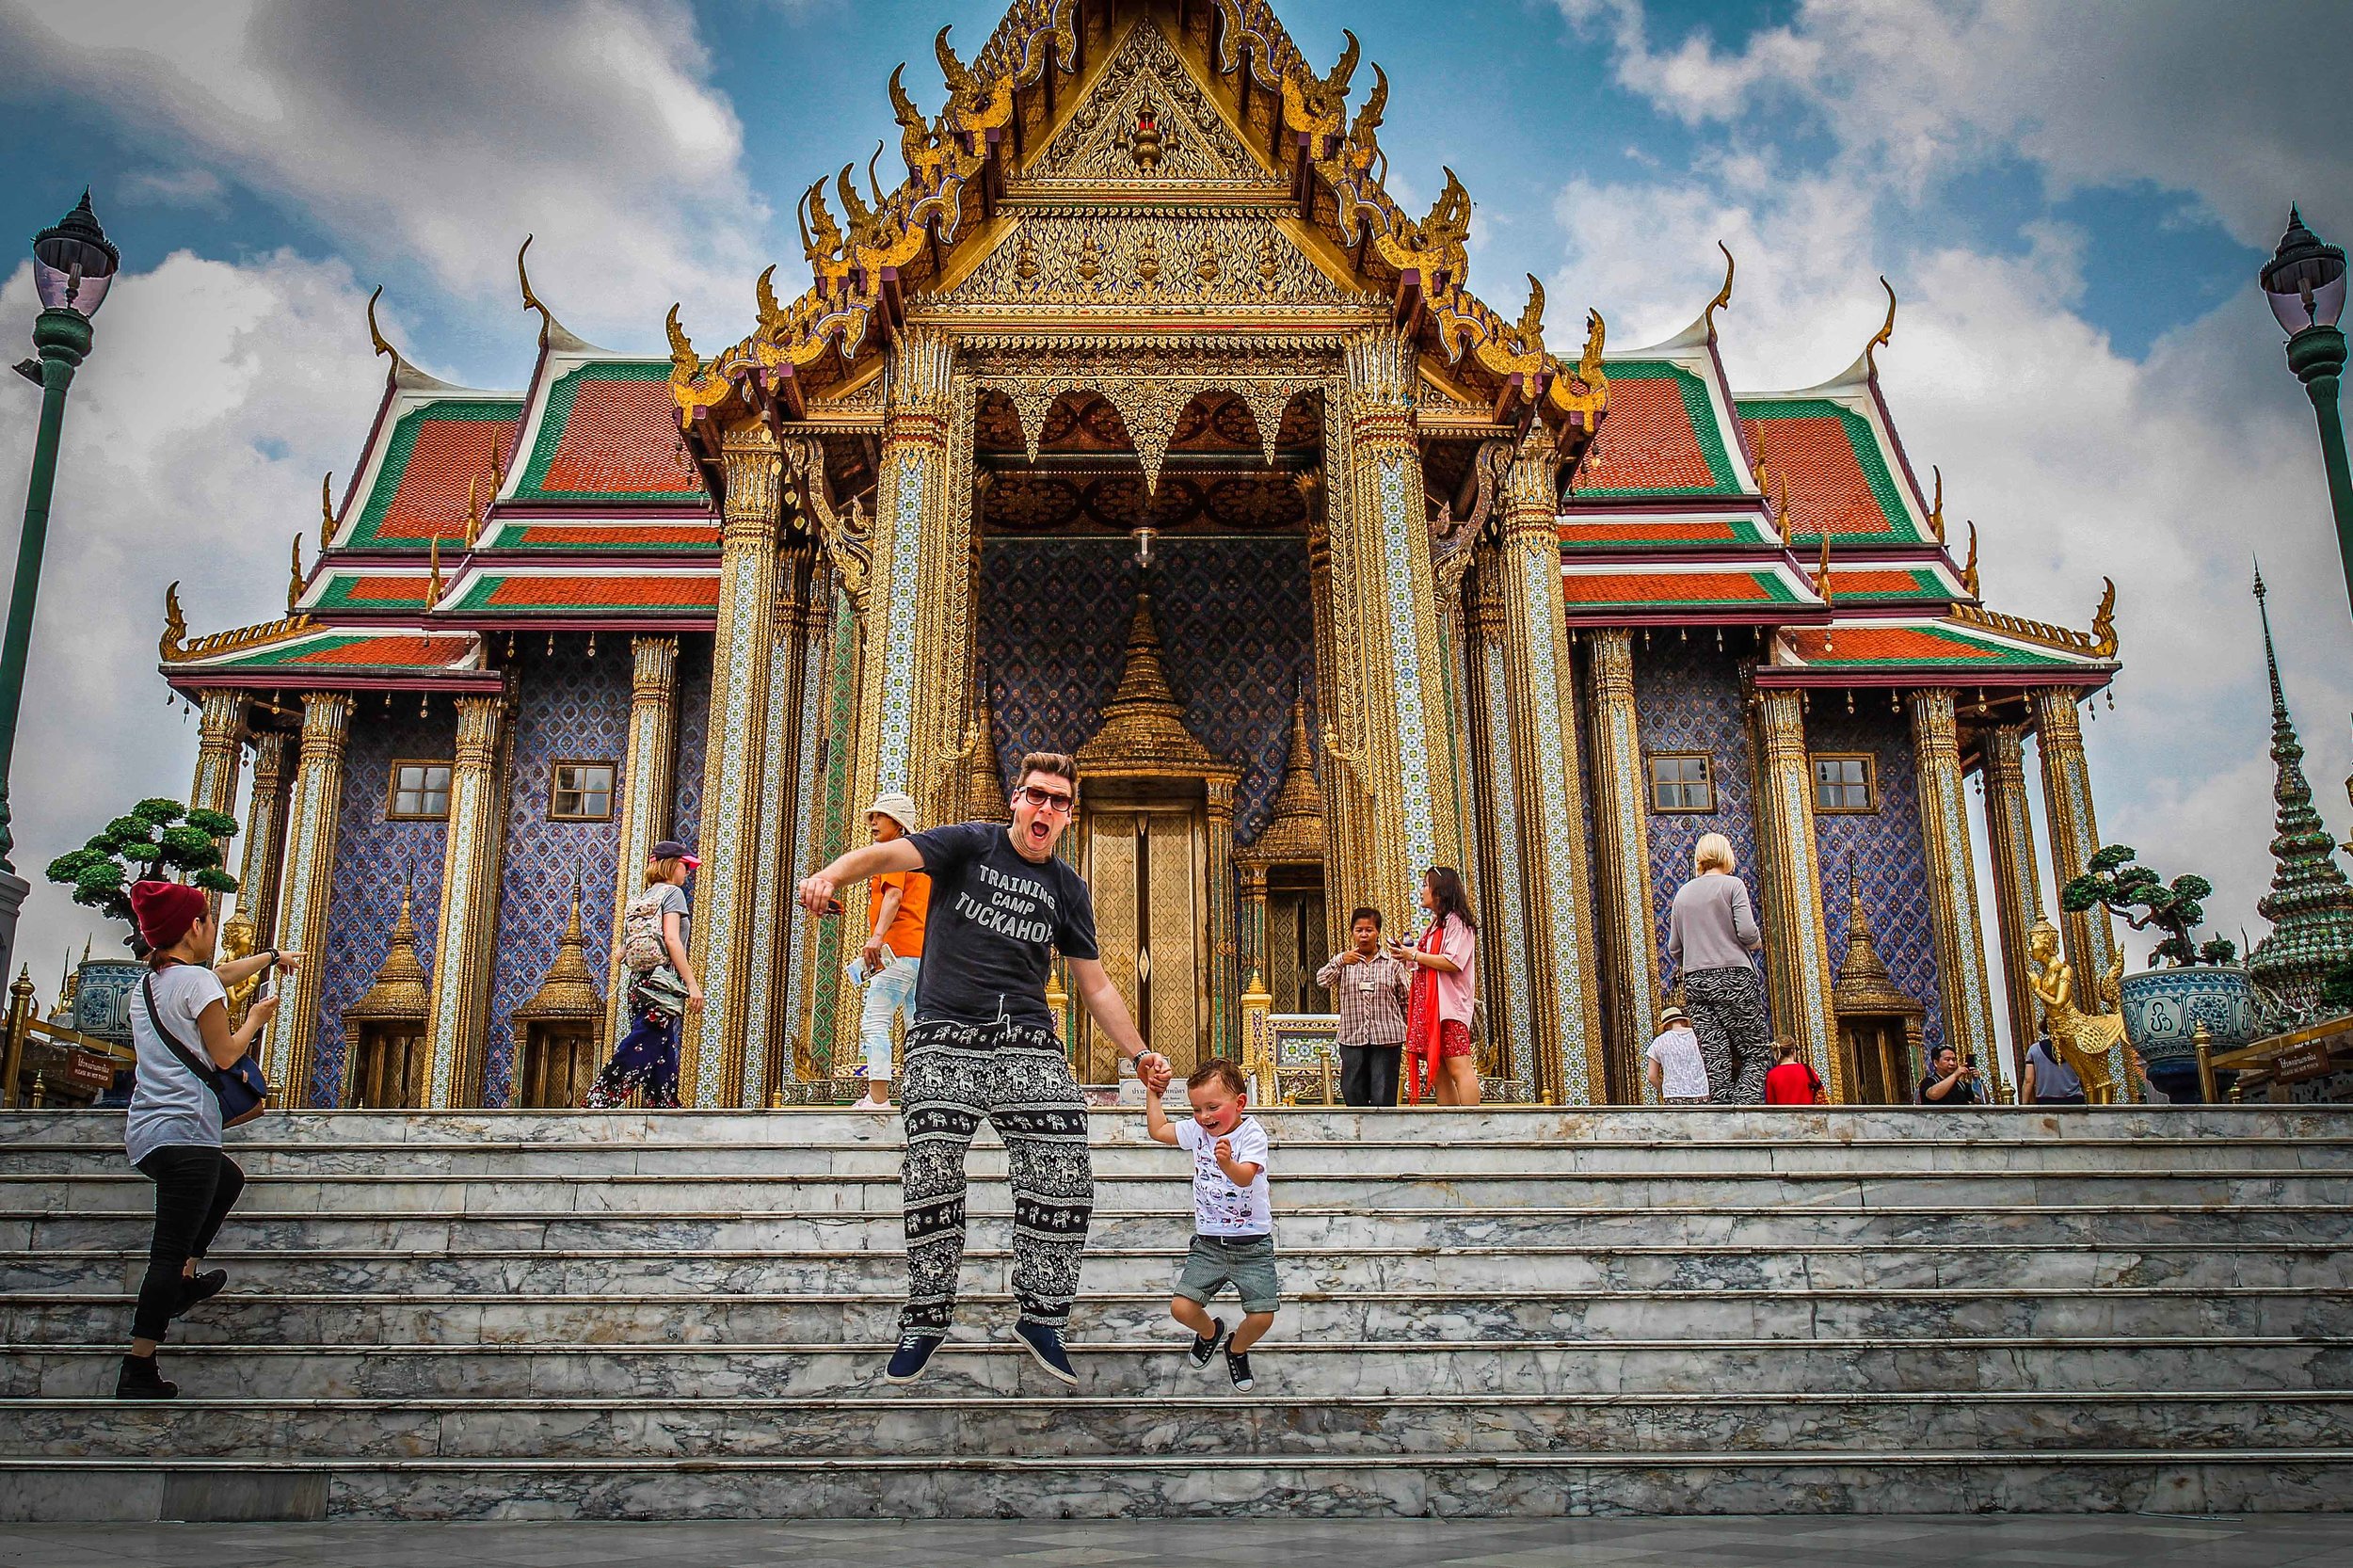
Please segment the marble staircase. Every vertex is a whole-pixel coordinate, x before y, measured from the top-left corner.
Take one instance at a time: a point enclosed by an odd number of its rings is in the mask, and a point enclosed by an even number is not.
[[[87,1112],[0,1116],[0,1519],[369,1516],[430,1518],[2079,1511],[2200,1512],[2343,1508],[2353,1482],[2353,1115],[2322,1108],[2093,1111],[1271,1112],[1286,1305],[1246,1396],[1186,1364],[1164,1305],[1187,1240],[1184,1160],[1145,1141],[1137,1112],[1096,1113],[1097,1215],[1073,1339],[1082,1387],[1066,1394],[1010,1342],[1003,1153],[982,1133],[960,1335],[913,1390],[881,1384],[900,1282],[896,1121],[843,1112],[590,1115],[328,1112],[272,1118],[234,1137],[251,1185],[215,1253],[232,1286],[178,1328],[165,1361],[184,1398],[158,1407],[106,1399],[142,1260],[152,1190],[120,1160],[120,1118]]]

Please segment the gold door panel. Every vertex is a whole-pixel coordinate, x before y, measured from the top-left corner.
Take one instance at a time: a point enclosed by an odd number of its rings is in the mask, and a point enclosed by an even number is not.
[[[1198,808],[1114,808],[1089,810],[1086,826],[1086,859],[1102,964],[1152,1048],[1168,1057],[1180,1076],[1199,1063],[1206,1046],[1208,962],[1204,869],[1207,825]],[[1113,1045],[1083,1019],[1087,1078],[1101,1084],[1117,1080],[1118,1064]]]

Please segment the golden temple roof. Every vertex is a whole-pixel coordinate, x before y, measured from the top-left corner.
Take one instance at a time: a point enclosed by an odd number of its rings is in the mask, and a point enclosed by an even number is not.
[[[1268,826],[1236,857],[1249,864],[1321,864],[1324,856],[1323,799],[1314,770],[1314,751],[1304,690],[1295,695],[1290,713],[1289,744],[1283,776]]]
[[[1877,952],[1873,933],[1861,898],[1859,874],[1849,872],[1850,913],[1847,950],[1833,988],[1834,1010],[1840,1014],[1894,1014],[1913,1016],[1925,1016],[1925,1006],[1897,986],[1881,956]]]
[[[426,972],[418,956],[416,929],[412,918],[412,887],[404,880],[401,902],[387,953],[370,988],[342,1014],[346,1023],[363,1020],[391,1019],[423,1020],[430,1015],[431,1003]]]
[[[538,990],[513,1015],[516,1019],[602,1017],[604,1008],[596,975],[586,958],[584,940],[581,883],[576,875],[572,886],[568,920],[560,937],[553,959]]]
[[[1139,592],[1127,643],[1127,662],[1097,732],[1075,754],[1082,776],[1166,776],[1174,778],[1239,778],[1241,770],[1217,757],[1191,731],[1164,673],[1160,640],[1148,593]]]

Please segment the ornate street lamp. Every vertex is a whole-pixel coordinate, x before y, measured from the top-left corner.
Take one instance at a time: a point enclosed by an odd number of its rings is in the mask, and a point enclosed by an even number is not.
[[[2316,410],[2325,464],[2349,598],[2353,598],[2353,485],[2339,407],[2339,378],[2346,359],[2345,338],[2336,325],[2345,302],[2347,264],[2343,248],[2324,244],[2304,225],[2296,207],[2292,206],[2290,224],[2274,257],[2262,268],[2261,282],[2276,318],[2290,336],[2285,348],[2289,366],[2300,377]]]
[[[0,977],[4,977],[12,952],[17,913],[28,886],[14,873],[8,792],[67,392],[76,371],[92,348],[91,317],[103,300],[120,264],[119,250],[103,233],[86,191],[78,207],[33,240],[36,292],[44,308],[36,320],[32,338],[38,357],[13,367],[42,388],[42,404],[5,631],[0,636]]]

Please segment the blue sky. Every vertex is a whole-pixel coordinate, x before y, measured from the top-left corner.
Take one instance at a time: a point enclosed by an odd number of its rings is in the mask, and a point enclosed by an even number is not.
[[[1621,344],[1666,336],[1714,291],[1721,237],[1742,266],[1723,348],[1737,384],[1764,391],[1813,384],[1842,369],[1879,322],[1882,271],[1906,301],[1882,370],[1912,456],[1944,468],[1952,512],[1985,531],[1987,594],[1999,608],[2084,625],[2105,573],[2119,578],[2128,674],[2092,735],[2106,834],[2214,877],[2219,923],[2254,925],[2270,823],[2261,659],[2243,581],[2261,550],[2324,810],[2343,824],[2353,649],[2306,406],[2251,282],[2295,197],[2325,233],[2353,235],[2352,31],[2324,5],[1828,0],[1510,0],[1451,6],[1278,0],[1308,55],[1328,63],[1349,25],[1393,80],[1384,139],[1401,193],[1426,203],[1451,165],[1475,198],[1474,286],[1514,314],[1530,272],[1546,280],[1556,323],[1599,307]],[[278,613],[288,535],[314,524],[318,474],[349,468],[378,387],[359,304],[381,281],[390,328],[428,369],[472,385],[520,386],[534,325],[516,306],[511,255],[528,231],[537,288],[575,330],[618,346],[656,347],[672,299],[706,348],[744,330],[759,269],[803,276],[791,213],[799,189],[894,133],[883,83],[899,60],[927,107],[942,97],[929,40],[947,22],[968,57],[1000,12],[984,0],[571,0],[516,5],[0,0],[0,232],[30,235],[89,184],[128,264],[76,397],[17,792],[23,863],[71,845],[129,794],[184,792],[194,736],[149,673],[161,583],[178,576],[200,631]],[[32,400],[0,397],[0,472],[22,472]],[[33,952],[82,929],[44,890],[27,919]],[[20,267],[0,291],[0,337],[29,325],[30,290]]]

